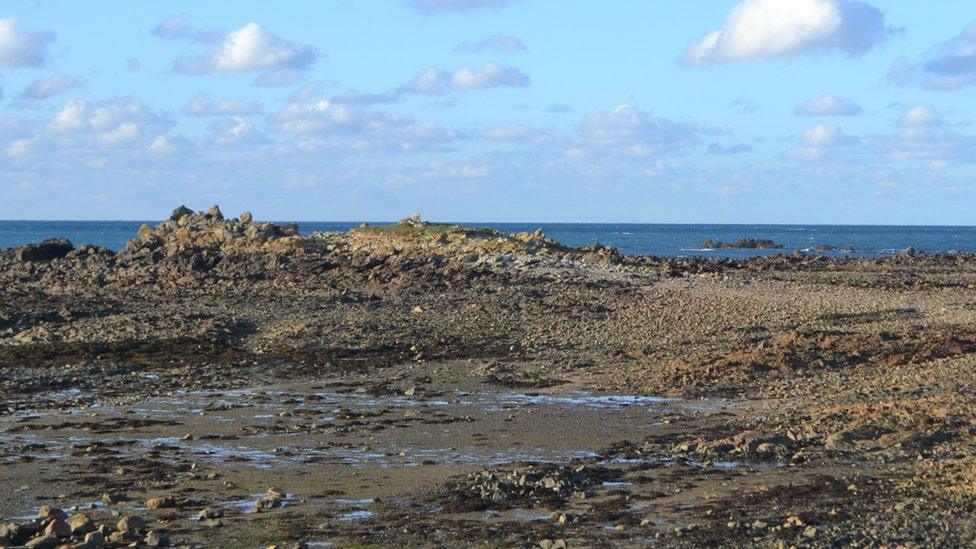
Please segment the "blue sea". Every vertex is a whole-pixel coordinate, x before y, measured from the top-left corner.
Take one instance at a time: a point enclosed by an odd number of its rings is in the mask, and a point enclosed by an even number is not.
[[[828,243],[840,249],[849,246],[854,249],[853,255],[869,257],[894,253],[910,246],[920,251],[933,252],[959,250],[976,252],[976,227],[946,226],[770,225],[740,224],[604,224],[544,223],[461,223],[472,226],[492,226],[507,233],[542,228],[545,234],[565,244],[573,246],[600,243],[618,248],[622,253],[664,256],[705,256],[742,257],[761,254],[765,255],[811,249],[819,243]],[[16,246],[55,236],[66,236],[76,245],[88,243],[119,250],[136,232],[142,223],[156,224],[154,221],[0,221],[0,248]],[[765,238],[784,245],[784,250],[704,250],[699,247],[706,238],[716,241],[733,241],[742,238]],[[361,222],[298,222],[302,234],[318,231],[344,231],[357,226]],[[839,251],[832,255],[844,254]]]

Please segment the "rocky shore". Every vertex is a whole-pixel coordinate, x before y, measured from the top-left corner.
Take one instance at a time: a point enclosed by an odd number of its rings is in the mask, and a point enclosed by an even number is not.
[[[255,546],[304,547],[396,545],[555,547],[645,546],[963,546],[976,543],[976,255],[904,252],[876,259],[796,253],[740,259],[625,256],[606,246],[567,247],[537,231],[513,234],[425,222],[416,214],[394,224],[303,235],[297,226],[256,221],[248,211],[229,219],[215,206],[199,213],[182,206],[158,226],[145,226],[119,251],[54,239],[0,252],[0,532],[0,547]]]

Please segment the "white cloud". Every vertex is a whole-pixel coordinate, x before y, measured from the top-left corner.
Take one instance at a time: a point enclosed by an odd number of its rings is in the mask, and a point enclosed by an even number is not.
[[[797,106],[794,110],[795,115],[808,116],[854,116],[862,113],[862,109],[855,100],[847,98],[840,98],[830,94],[826,94],[814,99],[808,100]]]
[[[194,117],[221,116],[246,116],[263,113],[263,108],[261,104],[255,101],[249,101],[238,99],[225,99],[216,103],[208,93],[200,93],[189,101],[185,107],[181,111],[183,115]]]
[[[180,60],[174,62],[174,70],[181,73],[200,74],[235,72],[290,70],[303,70],[309,68],[315,61],[318,55],[315,49],[311,46],[289,42],[267,31],[259,24],[252,22],[227,34],[216,48],[197,58]]]
[[[699,144],[699,127],[694,123],[673,121],[665,118],[654,117],[634,106],[627,104],[622,104],[610,111],[596,110],[586,115],[581,121],[576,130],[589,150],[596,153],[613,153],[634,157],[654,156],[689,148]]]
[[[400,115],[390,115],[366,109],[356,105],[334,104],[327,100],[322,100],[314,103],[291,103],[281,111],[269,117],[269,126],[276,132],[288,134],[317,134],[336,131],[345,132],[359,132],[409,124],[411,120]]]
[[[5,68],[32,67],[41,67],[47,62],[47,49],[50,43],[55,40],[56,34],[52,31],[47,30],[37,31],[28,31],[23,29],[19,17],[0,18],[0,67]]]
[[[506,68],[494,63],[488,63],[479,71],[463,67],[455,71],[450,80],[450,86],[454,89],[483,89],[502,86],[523,87],[530,83],[529,77],[516,68],[510,67]]]
[[[699,40],[690,43],[681,60],[682,64],[702,66],[764,58],[786,58],[814,51],[840,50],[853,55],[862,53],[884,40],[886,33],[883,14],[868,2],[848,0],[743,0],[732,9],[721,28],[708,33]]]
[[[941,125],[941,118],[932,106],[916,106],[908,109],[899,120],[899,125],[903,127],[910,128],[929,127]]]
[[[512,0],[408,0],[408,4],[415,9],[423,13],[429,13],[447,11],[460,11],[491,7],[494,8],[500,8],[512,2]]]
[[[888,74],[889,81],[901,85],[917,85],[927,89],[945,91],[957,90],[969,86],[976,86],[976,21],[966,27],[961,34],[950,40],[937,45],[928,52],[920,62],[912,63],[903,57],[896,58]]]
[[[11,157],[26,157],[32,155],[37,151],[40,140],[36,137],[25,138],[17,139],[10,141],[5,149],[5,153]]]
[[[490,36],[482,40],[473,42],[463,42],[454,48],[454,52],[465,52],[472,53],[486,51],[515,52],[525,51],[526,47],[523,41],[517,37],[499,34]]]
[[[159,135],[153,139],[147,148],[147,152],[153,156],[160,157],[168,157],[186,153],[192,150],[192,145],[190,141],[184,137],[180,136],[175,136]]]
[[[133,144],[147,137],[163,134],[173,126],[174,122],[167,116],[157,113],[138,100],[130,98],[120,98],[92,103],[81,100],[69,100],[55,115],[53,119],[48,125],[48,129],[57,134],[92,134],[100,145],[119,146]]]
[[[484,89],[496,87],[524,87],[530,85],[530,78],[516,67],[505,67],[493,62],[489,62],[480,70],[467,67],[461,67],[452,72],[429,68],[420,73],[409,82],[398,89],[399,93],[438,95],[446,93],[451,90],[472,89]]]
[[[41,100],[46,99],[84,85],[84,79],[77,78],[62,74],[56,74],[45,78],[36,78],[20,95],[20,99],[31,100]]]
[[[845,146],[858,143],[859,139],[855,136],[845,135],[839,126],[831,125],[819,125],[806,129],[801,136],[801,140],[804,145],[812,147],[826,147]]]
[[[89,112],[88,104],[84,101],[80,100],[71,100],[64,105],[55,116],[53,121],[47,126],[53,131],[59,133],[73,133],[87,131],[91,128],[88,120]]]
[[[208,127],[211,142],[216,145],[226,147],[246,145],[258,145],[266,143],[269,141],[268,137],[251,123],[244,119],[238,117],[231,119],[224,119],[216,120]]]
[[[818,160],[824,157],[828,150],[849,147],[860,143],[860,137],[845,134],[839,126],[822,124],[805,129],[800,136],[800,144],[786,152],[785,156],[792,159],[803,160]]]

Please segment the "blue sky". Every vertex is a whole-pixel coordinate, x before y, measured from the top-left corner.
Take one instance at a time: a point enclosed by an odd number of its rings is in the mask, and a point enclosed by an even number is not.
[[[430,219],[480,221],[563,221],[973,224],[976,201],[976,130],[973,118],[976,83],[976,8],[971,2],[943,0],[937,9],[915,1],[779,0],[693,0],[686,2],[572,2],[541,0],[382,0],[289,2],[287,9],[270,2],[70,2],[27,0],[5,3],[0,19],[0,219],[158,219],[181,202],[199,209],[218,202],[227,214],[250,208],[260,218],[316,220],[389,220],[418,210]]]

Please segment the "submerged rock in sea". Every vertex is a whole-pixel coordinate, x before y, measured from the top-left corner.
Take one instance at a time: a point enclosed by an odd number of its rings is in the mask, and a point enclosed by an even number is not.
[[[768,239],[744,238],[732,242],[716,241],[707,238],[701,245],[701,249],[782,249],[784,246]]]

